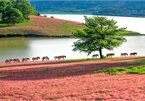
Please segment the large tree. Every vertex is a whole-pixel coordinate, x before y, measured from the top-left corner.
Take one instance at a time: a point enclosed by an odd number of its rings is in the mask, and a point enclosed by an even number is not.
[[[28,16],[35,13],[35,7],[32,5],[31,5],[29,0],[16,0],[14,3],[13,1],[14,7],[15,8],[19,9],[22,13],[24,17],[24,19],[29,20],[29,17]]]
[[[26,21],[29,20],[29,15],[34,15],[36,12],[34,5],[31,5],[29,0],[0,0],[0,18],[2,15],[2,22],[13,22],[13,24],[16,23],[18,23],[22,21]],[[19,18],[16,18],[17,17]]]
[[[92,52],[99,51],[100,57],[101,58],[103,58],[102,49],[113,50],[113,49],[118,47],[125,42],[126,42],[126,39],[118,32],[120,32],[126,29],[124,28],[119,28],[116,24],[117,22],[112,19],[109,19],[106,17],[95,16],[91,17],[84,16],[85,20],[85,28],[82,30],[80,29],[73,33],[73,35],[79,39],[75,42],[74,43],[73,48],[74,46],[73,51],[78,51],[87,53],[89,56]]]
[[[10,23],[14,25],[15,23],[19,23],[23,22],[24,18],[23,17],[22,11],[21,13],[18,9],[10,7],[7,7],[5,11],[3,13],[2,17],[2,21],[5,23]]]

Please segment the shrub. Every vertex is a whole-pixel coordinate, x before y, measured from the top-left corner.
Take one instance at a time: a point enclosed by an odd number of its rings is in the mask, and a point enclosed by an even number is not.
[[[54,18],[52,15],[50,18]]]

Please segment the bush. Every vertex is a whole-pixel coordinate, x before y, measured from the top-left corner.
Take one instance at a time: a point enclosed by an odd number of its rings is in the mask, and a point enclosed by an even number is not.
[[[47,15],[44,15],[44,17],[47,17]]]
[[[54,18],[52,15],[50,18]]]

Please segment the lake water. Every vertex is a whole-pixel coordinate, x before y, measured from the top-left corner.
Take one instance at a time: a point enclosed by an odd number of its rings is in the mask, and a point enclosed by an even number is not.
[[[109,19],[115,19],[113,20],[117,21],[117,25],[120,27],[127,27],[128,30],[136,31],[142,33],[140,34],[145,34],[145,29],[144,31],[145,23],[145,18],[133,17],[126,17],[112,16],[105,16]],[[75,14],[77,15],[65,14],[41,14],[41,16],[47,15],[47,17],[49,17],[53,16],[55,18],[70,20],[80,22],[85,22],[84,17],[84,15],[79,15]],[[85,16],[91,17],[94,15],[86,15]]]
[[[66,55],[67,57],[67,59],[82,58],[88,58],[92,57],[93,52],[91,55],[87,56],[88,55],[84,53],[74,52],[72,51],[73,47],[72,46],[74,41],[78,40],[74,38],[3,38],[1,39],[0,40],[0,61],[4,62],[6,59],[15,58],[19,58],[20,60],[24,57],[28,57],[32,59],[32,57],[38,56],[43,57],[43,56],[47,56],[51,59],[49,60],[54,60],[54,56],[61,55]],[[129,53],[132,52],[137,52],[139,56],[141,56],[145,55],[144,49],[145,51],[145,45],[142,43],[145,43],[145,36],[126,36],[127,40],[128,41],[121,46],[113,50],[114,51],[103,50],[103,55],[107,55],[105,54],[111,52],[115,53],[115,56],[120,56],[120,53],[125,52]],[[97,53],[99,52],[94,52]]]
[[[84,53],[74,52],[72,51],[73,47],[72,46],[74,41],[78,40],[74,38],[1,38],[0,41],[0,62],[4,62],[6,59],[15,58],[19,58],[20,60],[24,57],[28,57],[32,59],[32,57],[38,56],[43,57],[43,56],[47,56],[51,59],[49,60],[54,60],[54,56],[61,55],[66,55],[67,57],[67,59],[82,58],[88,58],[92,57],[92,54],[88,56]],[[105,50],[104,48],[103,53],[103,55],[107,55],[105,54],[111,52],[115,53],[115,56],[120,56],[120,53],[125,52],[129,53],[132,52],[137,52],[139,56],[141,56],[145,55],[144,49],[145,51],[145,44],[144,46],[145,40],[145,36],[126,36],[127,40],[127,42],[123,44],[123,45],[112,51]],[[131,30],[140,32],[140,33],[144,34],[145,32],[145,31],[143,28],[145,25],[145,18],[140,18],[122,17],[114,17],[113,16],[114,20],[117,20],[119,26],[124,27],[126,27]],[[81,22],[85,22],[84,21],[83,15],[71,15],[47,14],[48,17],[53,16],[55,17],[53,18],[57,18],[69,20]],[[91,17],[93,15],[86,15]],[[113,18],[112,17],[108,17],[111,18]],[[97,53],[99,52],[94,52]]]

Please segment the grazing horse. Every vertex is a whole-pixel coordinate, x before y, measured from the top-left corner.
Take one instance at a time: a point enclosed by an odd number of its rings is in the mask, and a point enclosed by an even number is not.
[[[12,59],[9,59],[5,60],[5,63],[7,64],[12,62]]]
[[[33,57],[32,60],[34,61],[36,61],[34,60],[39,61],[40,57]]]
[[[55,61],[56,59],[60,60],[62,57],[63,61],[65,57],[66,59],[66,56],[64,55],[60,55],[62,56],[56,56],[54,57]]]
[[[137,52],[134,52],[130,53],[130,56],[136,56],[137,54]]]
[[[111,57],[116,55],[113,53],[108,53],[107,52],[106,57]]]
[[[17,58],[12,60],[15,62],[19,62],[21,61]]]
[[[49,60],[49,57],[48,56],[44,56],[43,58],[42,56],[42,61],[47,60],[45,61]]]
[[[128,56],[128,53],[121,53],[121,56]]]
[[[26,62],[27,61],[31,59],[29,58],[22,58],[22,62]]]
[[[100,55],[96,54],[94,54],[93,53],[92,58],[95,58],[96,56],[96,58]]]

